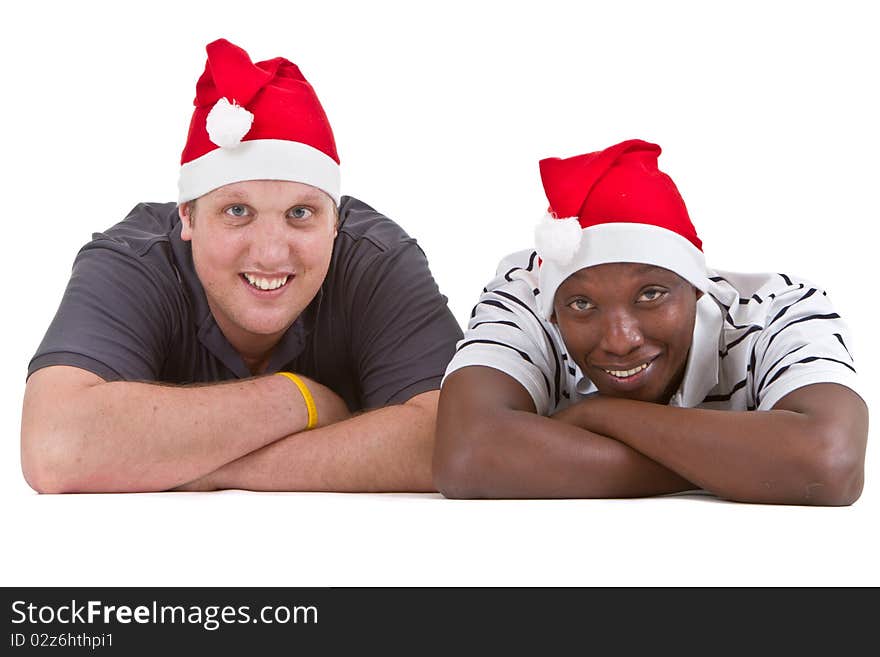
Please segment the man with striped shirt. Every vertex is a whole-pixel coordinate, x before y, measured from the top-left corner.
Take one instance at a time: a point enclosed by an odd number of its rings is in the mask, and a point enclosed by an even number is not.
[[[541,161],[541,174],[551,208],[536,232],[536,249],[516,253],[503,260],[473,312],[442,386],[434,460],[435,484],[448,497],[632,497],[702,489],[731,500],[765,503],[847,505],[859,498],[863,483],[868,411],[859,394],[845,326],[821,288],[788,274],[737,274],[707,269],[701,244],[673,181],[656,167],[660,147],[634,139],[601,151],[563,160],[556,158]]]

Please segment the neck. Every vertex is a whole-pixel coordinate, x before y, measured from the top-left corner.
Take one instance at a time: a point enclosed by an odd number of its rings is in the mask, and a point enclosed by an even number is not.
[[[231,345],[239,354],[246,366],[253,376],[261,375],[265,372],[274,349],[279,340],[279,336],[250,336],[245,340],[232,338],[227,334],[227,339]]]
[[[658,402],[664,405],[668,405],[674,394],[678,391],[681,386],[689,357],[691,352],[688,352],[688,356],[684,360],[678,371],[670,383],[665,390],[662,397]]]
[[[246,366],[253,376],[257,376],[264,373],[268,365],[268,364],[272,351],[271,348],[269,351],[258,356],[249,356],[244,354],[240,354]]]
[[[227,341],[239,355],[252,375],[256,376],[265,372],[275,347],[284,335],[284,331],[274,334],[265,335],[252,333],[243,329],[227,319],[223,314],[215,312],[209,301],[212,313],[217,324]]]

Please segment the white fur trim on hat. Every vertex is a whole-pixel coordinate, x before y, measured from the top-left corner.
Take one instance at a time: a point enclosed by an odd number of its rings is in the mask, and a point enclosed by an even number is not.
[[[340,199],[340,169],[336,161],[318,149],[303,143],[284,140],[263,139],[245,141],[235,148],[217,148],[181,166],[179,180],[179,204],[194,199],[224,185],[249,180],[275,180],[299,182],[313,186],[327,193],[338,206]]]
[[[228,101],[225,97],[221,97],[206,116],[206,129],[209,137],[213,143],[224,148],[233,148],[239,145],[244,136],[250,131],[254,118],[253,114],[243,107]]]
[[[709,288],[704,253],[683,236],[670,230],[653,225],[634,223],[605,223],[583,229],[578,250],[570,260],[563,264],[551,258],[542,261],[539,271],[539,294],[536,300],[543,316],[548,319],[552,316],[554,296],[559,286],[572,274],[584,268],[607,263],[625,262],[649,264],[664,268],[674,272],[704,292]]]
[[[552,260],[563,266],[569,263],[579,249],[582,230],[577,217],[557,218],[546,212],[535,229],[535,244],[539,257],[546,260]]]

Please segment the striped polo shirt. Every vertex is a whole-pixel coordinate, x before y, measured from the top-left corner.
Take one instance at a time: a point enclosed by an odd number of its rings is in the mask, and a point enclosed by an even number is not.
[[[841,384],[857,391],[854,364],[848,345],[848,329],[831,305],[825,292],[806,280],[784,274],[745,274],[708,270],[711,286],[698,302],[693,339],[681,385],[670,401],[670,405],[729,410],[769,410],[789,392],[810,384],[826,382]],[[532,249],[512,254],[501,261],[494,279],[486,286],[470,317],[468,329],[446,371],[446,376],[465,366],[480,365],[495,368],[514,378],[530,393],[538,413],[549,416],[597,390],[568,354],[556,325],[541,318],[536,301],[538,294],[537,255]]]

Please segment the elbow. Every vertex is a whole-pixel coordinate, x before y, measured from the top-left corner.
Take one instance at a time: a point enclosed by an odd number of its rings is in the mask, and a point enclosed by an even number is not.
[[[457,453],[437,459],[436,456],[433,465],[433,484],[435,489],[448,499],[472,499],[481,497],[474,482],[472,463],[467,456]]]
[[[82,492],[94,492],[99,473],[90,446],[95,441],[89,437],[89,428],[96,414],[95,408],[84,391],[103,381],[91,373],[69,368],[48,367],[34,373],[27,381],[22,408],[20,438],[20,464],[25,481],[35,491],[42,494],[52,494]]]
[[[852,432],[831,429],[825,431],[817,442],[818,446],[805,468],[806,474],[804,485],[802,503],[810,505],[825,506],[849,506],[858,500],[861,495],[864,483],[864,463],[867,434],[854,436]]]
[[[60,431],[48,431],[38,427],[23,427],[21,434],[21,465],[23,476],[30,487],[39,494],[56,494],[77,492],[77,485],[73,474],[73,465],[77,460],[65,446],[65,438]]]
[[[476,441],[467,436],[460,435],[454,440],[438,432],[432,467],[433,486],[445,497],[451,499],[476,499],[490,496],[485,489],[485,459],[475,447]]]
[[[824,506],[849,506],[858,500],[862,492],[864,481],[864,451],[860,455],[854,450],[837,450],[831,449],[819,454],[813,463],[812,474],[808,479],[804,493],[805,504]]]
[[[26,483],[36,492],[40,494],[55,494],[67,492],[64,483],[55,473],[55,471],[45,458],[38,456],[28,456],[23,449],[21,462],[22,472]]]

